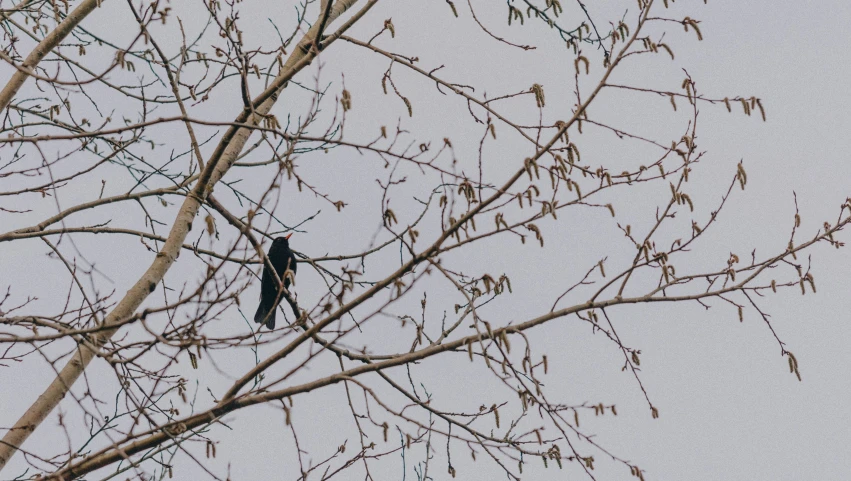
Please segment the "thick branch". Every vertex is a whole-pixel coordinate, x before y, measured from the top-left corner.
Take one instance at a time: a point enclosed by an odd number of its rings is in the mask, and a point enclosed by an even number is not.
[[[43,58],[57,46],[89,14],[97,7],[101,5],[103,0],[84,0],[46,37],[34,48],[0,93],[0,111],[5,109],[30,75],[27,71],[34,72],[35,68]],[[0,468],[2,468],[4,460],[0,453]]]
[[[176,259],[188,234],[201,203],[212,191],[214,186],[233,165],[254,129],[231,127],[223,137],[192,190],[186,197],[177,215],[165,244],[148,269],[128,291],[113,311],[109,313],[104,321],[105,326],[117,325],[123,319],[132,315],[150,293],[154,291]],[[13,454],[58,404],[97,354],[94,350],[84,345],[78,345],[75,354],[45,391],[18,421],[0,442],[0,471],[4,467]],[[253,112],[246,109],[237,118],[237,122],[258,125],[271,109],[288,80],[311,62],[318,52],[310,47],[318,29],[318,23],[306,33],[300,43],[290,56],[273,83],[274,90],[268,89],[255,100]],[[338,0],[331,12],[328,22],[332,22],[358,0]],[[90,339],[93,345],[101,347],[117,332],[117,328],[106,330]],[[341,28],[346,28],[354,22],[349,21]],[[45,55],[46,50],[40,53],[39,59]],[[367,8],[376,2],[368,3]],[[366,8],[359,13],[364,15]]]

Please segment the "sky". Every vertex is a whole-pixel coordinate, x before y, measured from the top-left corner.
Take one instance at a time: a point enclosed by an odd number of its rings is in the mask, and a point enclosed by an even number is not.
[[[851,254],[824,244],[810,251],[818,294],[791,291],[759,300],[774,329],[800,363],[801,382],[791,373],[770,330],[754,310],[746,310],[741,323],[734,309],[714,301],[710,310],[695,304],[631,305],[609,311],[624,343],[641,350],[641,380],[660,416],[654,420],[633,377],[621,371],[622,353],[575,318],[561,318],[528,332],[536,353],[549,355],[548,397],[570,404],[617,404],[618,416],[583,414],[580,425],[610,451],[644,468],[646,480],[750,480],[847,479],[851,469],[847,450],[851,421],[847,410],[851,381],[843,372],[849,356],[851,298],[847,289]],[[714,227],[683,262],[696,270],[724,264],[732,251],[741,257],[783,251],[793,224],[796,200],[802,220],[799,240],[815,235],[825,221],[832,221],[848,195],[851,97],[847,91],[850,4],[844,2],[678,1],[668,14],[699,19],[703,42],[673,23],[664,37],[676,56],[630,59],[610,82],[678,91],[686,70],[706,97],[759,96],[766,108],[767,121],[706,103],[700,106],[698,147],[706,153],[687,189],[696,202],[695,218],[705,220],[718,203],[741,160],[748,173],[747,189],[736,188]],[[376,46],[418,58],[426,71],[443,65],[440,78],[469,85],[490,98],[542,85],[546,93],[543,124],[568,117],[573,103],[573,59],[548,29],[505,25],[505,4],[472,1],[478,17],[495,35],[537,48],[528,52],[500,44],[478,29],[465,3],[455,2],[461,18],[455,19],[444,2],[380,2],[349,34],[367,40],[391,17],[396,37],[380,36]],[[555,297],[606,255],[613,268],[631,254],[616,221],[645,227],[669,192],[639,187],[610,197],[619,215],[613,220],[599,209],[568,209],[556,222],[542,223],[546,247],[506,240],[487,241],[442,259],[468,273],[508,274],[515,291],[481,311],[504,324],[548,312]],[[472,120],[463,101],[437,92],[432,83],[394,65],[394,83],[413,105],[410,118],[401,99],[382,93],[381,78],[390,63],[384,58],[339,40],[297,79],[304,85],[322,84],[338,96],[344,82],[354,101],[345,126],[347,139],[375,139],[382,125],[407,129],[418,142],[452,139],[460,171],[474,169],[483,128]],[[309,256],[358,252],[380,239],[381,196],[375,182],[390,175],[379,159],[347,150],[306,155],[301,170],[308,179],[349,204],[341,214],[286,184],[280,194],[282,220],[291,225],[321,211],[294,234],[293,247]],[[279,407],[260,405],[232,415],[213,431],[220,455],[207,465],[219,475],[233,479],[297,479],[292,441]],[[589,109],[590,118],[633,133],[664,140],[677,139],[689,118],[684,100],[675,113],[666,97],[607,89]],[[418,386],[433,393],[437,407],[475,410],[482,399],[507,399],[514,394],[489,380],[483,366],[469,366],[465,356],[447,356],[414,366]],[[342,385],[294,399],[294,419],[301,441],[318,461],[347,439],[350,448],[357,446]],[[64,298],[68,281],[40,241],[7,242],[0,249],[0,288],[24,286],[39,293],[38,309]],[[148,264],[151,256],[134,239],[110,240],[76,235],[74,245],[108,275],[97,288],[122,294]],[[51,367],[41,359],[34,357],[0,370],[0,399],[0,426],[10,426],[51,379]],[[651,162],[653,150],[588,127],[574,138],[588,163],[627,167]],[[209,405],[208,387],[217,394],[254,362],[252,353],[217,352],[196,371],[184,362],[174,369],[197,386],[198,403]],[[529,153],[529,146],[504,125],[497,124],[498,141],[484,144],[484,178],[495,183],[508,176]],[[409,222],[416,214],[415,205],[435,187],[434,177],[417,176],[417,168],[402,166],[393,174],[410,180],[388,191],[390,202]],[[410,331],[398,336],[398,320],[373,320],[347,342],[385,352],[410,346]],[[407,312],[426,292],[436,320],[458,300],[447,284],[427,278],[392,312]],[[108,193],[117,194],[129,188],[126,176],[116,168],[64,191],[59,199],[64,206],[92,198],[105,178]],[[250,42],[274,43],[277,36],[265,16],[289,17],[256,0],[243,1],[244,21],[252,25]],[[83,25],[122,38],[132,34],[126,7],[108,2]],[[482,459],[472,464],[468,450],[457,445],[452,455],[459,479],[498,479],[502,470]],[[424,447],[411,449],[405,464],[393,457],[376,464],[374,478],[417,479],[415,467],[424,460]],[[1,200],[7,209],[33,204],[32,214],[0,217],[1,232],[36,223],[57,208],[31,199]],[[77,222],[115,221],[115,225],[138,225],[141,211],[122,205],[79,216]],[[524,466],[524,479],[577,479],[583,476],[576,463],[545,469],[537,459]],[[229,120],[242,101],[236,91],[194,109],[198,116]],[[532,97],[525,96],[497,103],[502,112],[527,125],[540,121]],[[586,3],[594,18],[635,18],[635,2]],[[300,302],[315,303],[323,286],[320,276],[301,268],[297,288]],[[199,279],[199,264],[186,255],[166,278],[173,286]],[[309,98],[294,86],[274,112],[280,119],[302,112]],[[399,266],[398,249],[366,262],[366,275],[373,280]],[[50,450],[59,433],[54,416],[27,442],[27,448]],[[596,479],[631,479],[627,469],[596,452]],[[94,362],[86,378],[101,395],[115,388],[107,367]],[[269,172],[243,170],[233,174],[249,190],[268,183]],[[430,476],[446,480],[445,440],[438,441]],[[339,368],[331,358],[318,361],[297,381]],[[203,473],[184,458],[175,475],[180,479],[200,479]],[[220,333],[247,328],[236,312],[228,312]],[[185,4],[173,6],[191,33],[200,29]],[[119,112],[136,108],[105,92],[102,102]],[[18,455],[0,477],[20,475],[25,465]],[[164,43],[180,38],[173,22],[160,30]],[[583,86],[586,92],[603,71],[597,61]],[[165,142],[179,150],[187,145],[180,132]],[[215,194],[235,208],[237,199],[220,187]],[[155,214],[167,221],[176,208],[170,205]],[[74,405],[65,400],[59,409],[73,413]],[[0,78],[7,78],[11,70],[3,65]],[[568,16],[577,9],[564,1]],[[1,179],[1,191],[14,189]],[[217,129],[198,129],[212,137]]]

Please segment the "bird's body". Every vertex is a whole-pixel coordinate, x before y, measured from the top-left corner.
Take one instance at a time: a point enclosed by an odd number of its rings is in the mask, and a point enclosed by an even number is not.
[[[283,292],[278,293],[278,286],[269,268],[264,266],[262,277],[260,303],[254,317],[255,323],[265,323],[267,328],[274,330],[277,304],[284,298]],[[293,279],[296,272],[296,258],[289,246],[288,236],[274,239],[267,255],[278,276],[282,281],[284,287],[288,289],[291,283],[290,276],[286,275],[287,270],[292,271]]]

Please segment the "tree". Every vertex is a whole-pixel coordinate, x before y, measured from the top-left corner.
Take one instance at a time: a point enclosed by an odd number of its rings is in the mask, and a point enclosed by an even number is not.
[[[552,396],[578,339],[562,337],[558,322],[579,322],[582,335],[604,340],[644,398],[649,416],[660,416],[641,380],[641,352],[618,334],[617,325],[640,305],[696,304],[738,319],[753,315],[766,323],[793,375],[800,377],[797,360],[774,330],[762,303],[768,294],[816,291],[815,279],[804,252],[820,242],[840,247],[839,233],[851,219],[851,200],[814,237],[796,238],[801,216],[795,211],[790,236],[773,249],[771,242],[720,256],[705,242],[748,179],[744,162],[724,164],[727,180],[700,179],[711,155],[698,146],[701,107],[767,119],[759,97],[704,94],[675,53],[677,44],[701,40],[700,21],[670,12],[668,2],[637,0],[593,11],[581,3],[510,1],[507,25],[500,25],[506,8],[446,5],[440,23],[454,23],[473,39],[455,48],[482,48],[481,59],[524,72],[531,82],[495,81],[496,96],[484,93],[474,65],[450,67],[453,51],[395,53],[395,20],[378,21],[378,0],[307,2],[269,13],[267,6],[215,0],[192,5],[84,0],[73,6],[24,0],[3,12],[5,63],[11,76],[0,95],[4,116],[2,155],[3,243],[28,246],[27,270],[10,276],[2,303],[4,362],[43,358],[56,376],[37,400],[20,400],[20,418],[0,444],[0,470],[18,450],[31,469],[20,476],[44,475],[56,479],[134,474],[159,478],[193,468],[224,479],[228,468],[214,459],[232,423],[265,414],[254,405],[272,406],[289,432],[288,477],[326,479],[344,472],[381,480],[403,468],[421,478],[472,469],[467,452],[514,480],[527,470],[563,468],[589,475],[604,462],[644,479],[644,470],[581,426],[583,416],[618,414],[614,402],[573,402]],[[250,322],[270,239],[289,232],[300,259],[299,278],[280,309],[289,320],[270,333]],[[24,444],[56,412],[61,443]],[[242,438],[250,457],[270,456],[263,437]],[[542,336],[558,339],[561,352],[544,352]],[[554,71],[562,83],[534,80]],[[544,48],[517,40],[528,34]],[[46,251],[50,262],[33,260]]]

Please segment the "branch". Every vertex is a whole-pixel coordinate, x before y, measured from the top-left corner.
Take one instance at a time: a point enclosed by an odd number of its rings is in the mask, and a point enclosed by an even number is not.
[[[130,289],[104,321],[104,326],[111,327],[132,314],[156,288],[176,259],[186,238],[201,204],[237,159],[254,129],[231,127],[225,134],[199,177],[195,186],[187,195],[177,215],[165,244],[146,271]],[[4,467],[14,453],[51,412],[70,389],[97,353],[87,345],[79,345],[72,358],[45,391],[21,417],[0,442],[0,471]],[[245,108],[237,118],[237,123],[259,124],[275,103],[281,91],[294,75],[311,63],[317,54],[310,49],[296,48],[292,53],[271,86],[253,102],[253,112]],[[333,21],[348,9],[357,0],[337,0],[328,20]],[[116,326],[91,337],[90,342],[95,346],[101,347],[118,331]],[[310,46],[318,29],[317,23],[304,36],[299,45]],[[0,95],[0,106],[5,106],[8,101],[2,101],[4,95],[10,98],[21,85],[17,84],[10,93]],[[366,5],[355,17],[359,18],[378,0],[374,0]],[[91,4],[92,10],[99,0],[85,0],[83,5]],[[39,60],[49,50],[37,50]],[[341,28],[347,28],[354,23],[350,20]],[[72,21],[66,28],[71,29],[77,24]],[[52,49],[55,43],[48,43]]]

